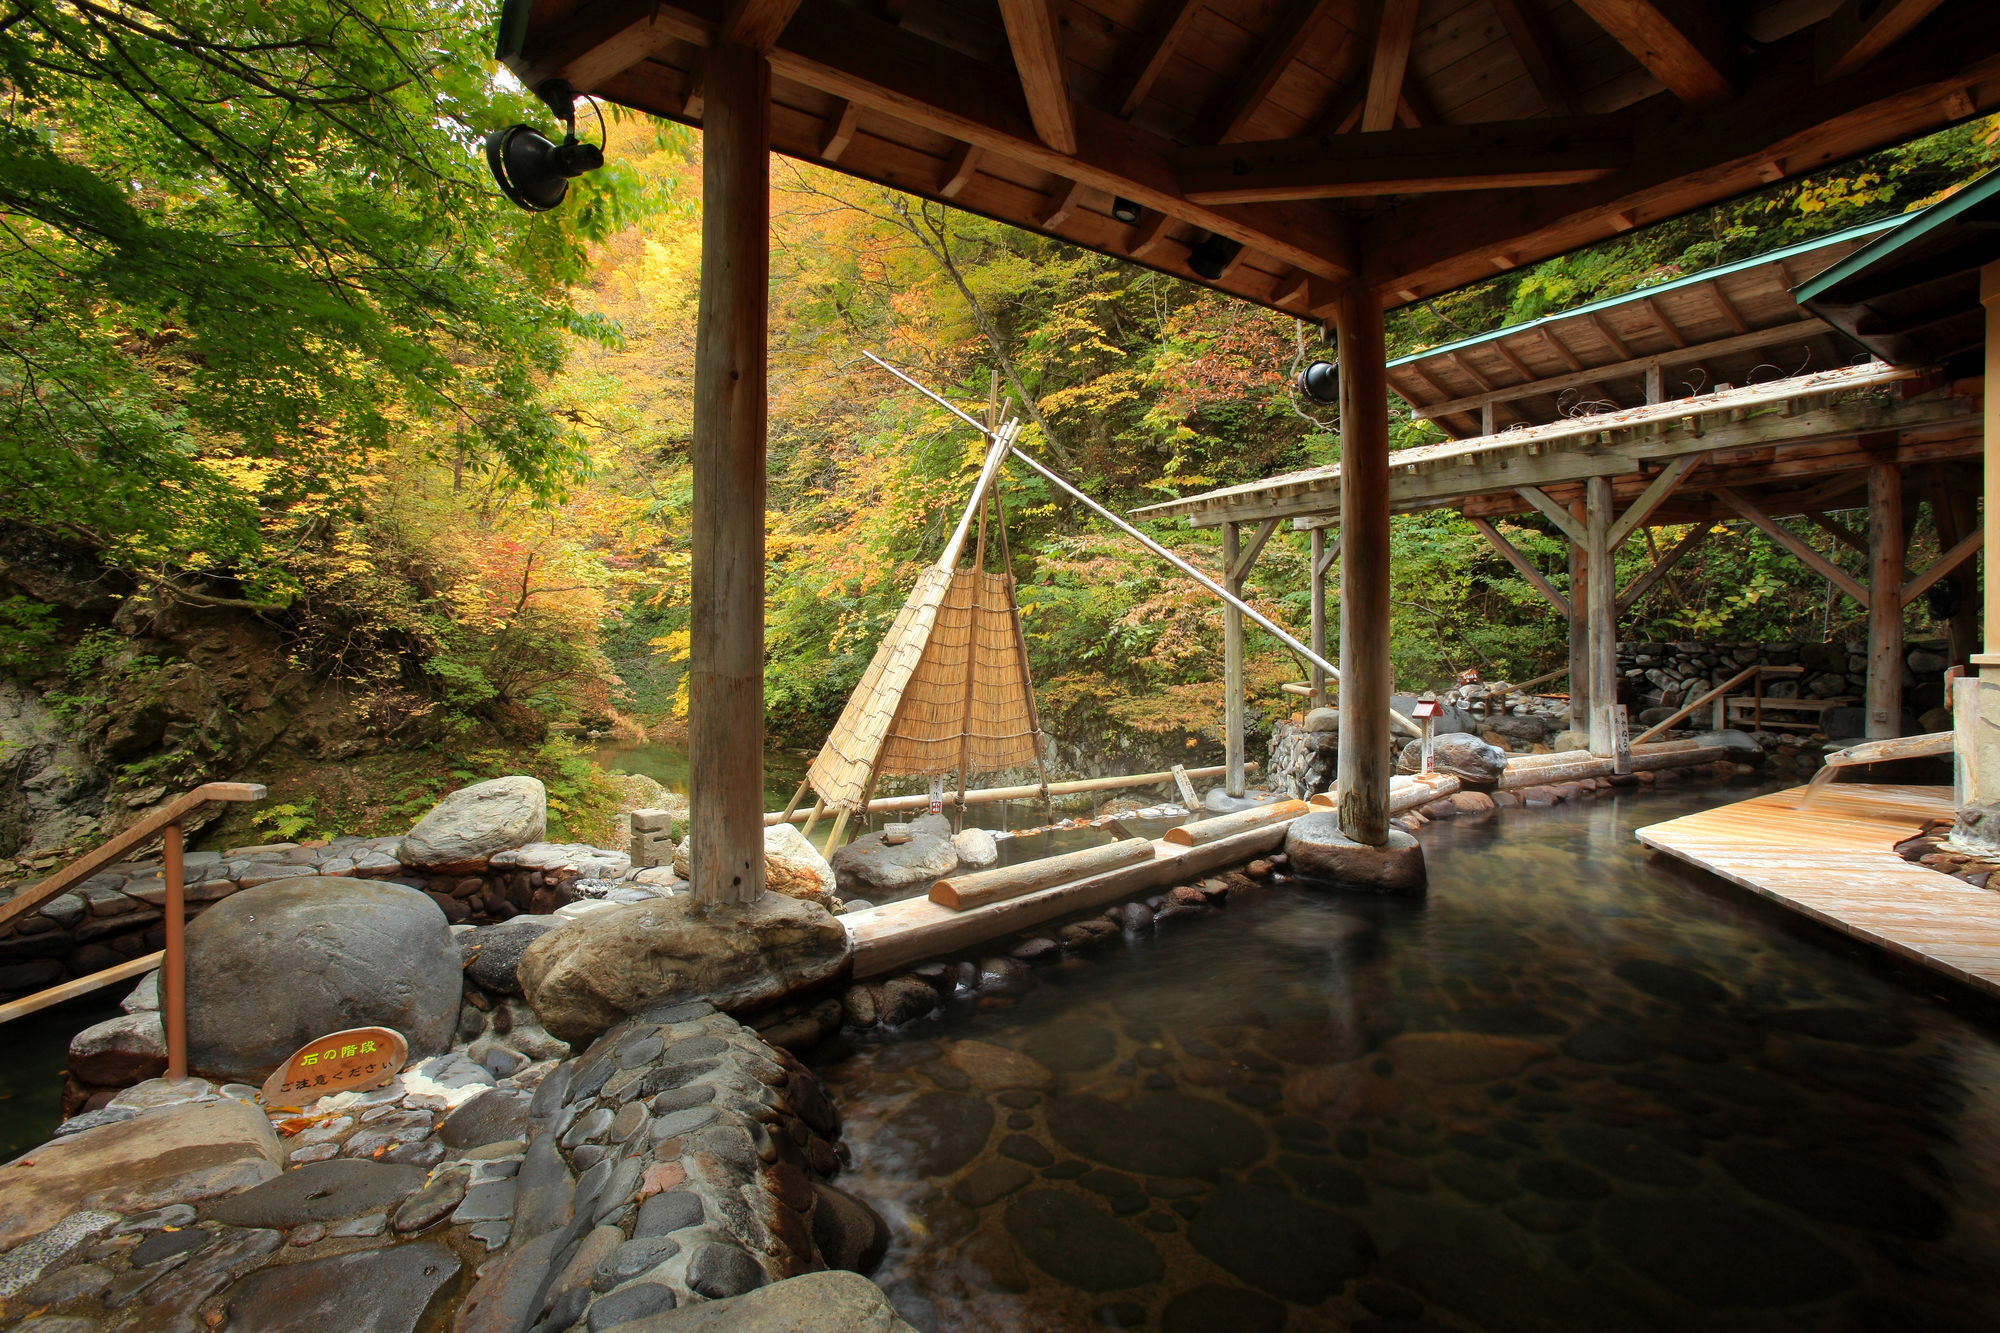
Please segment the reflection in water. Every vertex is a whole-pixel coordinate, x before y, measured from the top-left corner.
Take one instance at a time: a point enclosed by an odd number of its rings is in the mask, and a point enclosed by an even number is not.
[[[1445,1328],[1512,1330],[1989,1329],[2000,1312],[2000,1042],[1911,983],[1878,975],[1852,947],[1798,933],[1775,914],[1637,847],[1630,830],[1722,798],[1653,793],[1426,830],[1433,887],[1421,904],[1280,888],[1239,894],[1226,911],[1128,941],[1123,954],[1042,970],[1042,985],[1012,1007],[963,1007],[898,1035],[822,1050],[819,1063],[844,1110],[855,1167],[842,1182],[889,1217],[897,1238],[878,1278],[919,1326],[977,1331],[1141,1327],[1174,1333]]]

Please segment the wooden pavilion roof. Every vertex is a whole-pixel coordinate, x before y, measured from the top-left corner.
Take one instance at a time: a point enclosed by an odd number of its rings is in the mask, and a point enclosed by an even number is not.
[[[1542,425],[1572,415],[1629,407],[1727,385],[1782,378],[1865,360],[1867,356],[1823,321],[1800,309],[1790,289],[1832,266],[1902,221],[1892,218],[1849,229],[1389,361],[1389,382],[1420,419],[1434,420],[1447,434],[1464,439],[1510,425]]]
[[[498,53],[532,88],[559,76],[584,93],[694,125],[701,121],[701,48],[721,38],[766,49],[771,71],[775,150],[1169,272],[1280,310],[1316,317],[1357,277],[1392,305],[1419,299],[2000,107],[2000,27],[1987,0],[1049,0],[505,0]],[[1135,222],[1114,217],[1114,198],[1137,207]]]

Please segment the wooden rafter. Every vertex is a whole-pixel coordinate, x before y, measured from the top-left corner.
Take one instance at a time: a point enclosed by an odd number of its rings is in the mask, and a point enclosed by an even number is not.
[[[953,150],[939,179],[936,193],[947,199],[956,197],[975,176],[984,150],[974,144],[959,144]]]
[[[1375,132],[1389,129],[1394,126],[1416,28],[1419,0],[1381,0],[1360,124],[1362,132]]]
[[[1148,260],[1164,245],[1169,242],[1168,231],[1174,219],[1163,213],[1151,212],[1142,215],[1140,222],[1134,228],[1133,235],[1126,252],[1129,257],[1136,260]]]
[[[842,101],[836,115],[831,116],[821,138],[820,155],[823,160],[836,164],[853,139],[860,110],[856,104]]]
[[[1045,230],[1057,230],[1080,205],[1087,188],[1082,182],[1058,182],[1053,206],[1038,218],[1038,225]]]
[[[1615,550],[1663,504],[1681,485],[1689,474],[1706,461],[1704,455],[1696,454],[1673,459],[1607,530],[1607,548]]]
[[[1078,132],[1062,64],[1062,56],[1051,0],[999,0],[999,6],[1032,122],[1040,141],[1061,154],[1075,154],[1078,150]]]
[[[1432,127],[1350,135],[1321,135],[1183,149],[1179,156],[1181,186],[1191,200],[1214,203],[1239,203],[1568,184],[1610,174],[1629,162],[1630,147],[1618,129],[1595,120],[1540,120]]]
[[[1467,520],[1500,555],[1504,557],[1543,598],[1565,619],[1571,617],[1570,601],[1554,588],[1531,562],[1485,519],[1473,517]]]
[[[1146,37],[1142,52],[1135,60],[1122,92],[1116,100],[1117,115],[1129,118],[1144,100],[1165,68],[1202,8],[1203,0],[1164,0],[1155,24]]]
[[[733,0],[720,27],[724,40],[734,44],[748,46],[761,51],[770,50],[799,7],[800,0]]]
[[[1922,573],[1905,582],[1900,593],[1900,604],[1906,606],[1944,577],[1952,573],[1979,552],[1983,545],[1983,526],[1976,526]]]
[[[1712,0],[1683,0],[1671,7],[1681,13],[1671,17],[1663,0],[1576,0],[1576,4],[1683,103],[1695,107],[1709,106],[1732,97],[1735,91],[1726,73],[1727,56],[1724,47],[1727,36],[1719,6]]]
[[[1857,71],[1939,7],[1943,0],[1846,0],[1824,24],[1820,47],[1823,76],[1837,78]]]
[[[1864,555],[1868,554],[1868,546],[1865,538],[1846,526],[1830,518],[1826,513],[1815,510],[1804,510],[1801,516],[1834,538],[1838,542]]]
[[[1227,575],[1233,586],[1239,586],[1261,553],[1264,547],[1279,525],[1280,520],[1273,518],[1261,523],[1246,545],[1242,547],[1235,563]]]
[[[1704,541],[1716,528],[1717,520],[1710,518],[1700,523],[1671,549],[1657,558],[1650,568],[1637,577],[1616,599],[1615,614],[1621,616],[1646,596],[1684,556],[1690,553]]]
[[[1227,96],[1205,136],[1216,143],[1239,139],[1247,126],[1264,107],[1278,83],[1295,62],[1318,23],[1332,7],[1333,0],[1293,0],[1273,26],[1273,35],[1265,42],[1247,71],[1228,85]]]
[[[1772,540],[1820,574],[1866,609],[1869,604],[1868,590],[1865,585],[1764,513],[1745,497],[1726,487],[1712,487],[1709,492],[1718,500],[1756,527]]]
[[[1567,83],[1557,66],[1553,46],[1537,14],[1518,0],[1488,0],[1505,29],[1549,115],[1559,117],[1571,115],[1573,109],[1567,90]]]
[[[1588,545],[1584,527],[1563,505],[1559,504],[1536,486],[1525,485],[1516,488],[1521,497],[1546,518],[1562,533],[1578,545]]]

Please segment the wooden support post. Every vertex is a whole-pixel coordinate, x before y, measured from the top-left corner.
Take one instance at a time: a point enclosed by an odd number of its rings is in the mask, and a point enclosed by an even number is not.
[[[1340,723],[1337,771],[1340,831],[1353,842],[1379,847],[1388,843],[1390,757],[1390,524],[1387,387],[1383,312],[1377,298],[1358,283],[1339,296],[1334,310],[1340,361],[1342,464],[1341,512]]]
[[[1244,638],[1242,613],[1233,605],[1225,602],[1224,613],[1225,727],[1225,791],[1229,796],[1240,798],[1246,793],[1245,763],[1243,664]],[[1222,559],[1226,589],[1234,597],[1241,597],[1241,578],[1238,572],[1240,546],[1238,524],[1224,523]]]
[[[1611,708],[1616,702],[1616,655],[1615,568],[1607,538],[1611,524],[1613,498],[1609,477],[1595,476],[1588,479],[1586,493],[1586,555],[1589,567],[1588,609],[1589,673],[1591,683],[1590,748],[1593,755],[1607,756],[1613,753]]]
[[[1572,730],[1588,732],[1590,725],[1591,681],[1587,611],[1590,579],[1587,553],[1582,545],[1573,541],[1568,544],[1570,578],[1568,626],[1569,632],[1569,679],[1570,689],[1569,725]],[[1579,527],[1585,522],[1584,504],[1579,501],[1571,506],[1572,517]]]
[[[692,455],[691,643],[689,680],[691,833],[695,844],[692,896],[702,906],[755,901],[765,890],[762,832],[763,788],[764,523],[766,479],[770,74],[767,60],[753,48],[720,42],[706,51],[703,133],[703,244],[698,313]]]
[[[1955,577],[1962,593],[1959,605],[1949,622],[1949,659],[1952,663],[1969,666],[1972,655],[1981,651],[1980,564],[1968,562]],[[1955,532],[1962,538],[1981,527],[1978,510],[1980,483],[1976,473],[1962,484],[1949,487],[1948,504],[1953,513]]]
[[[159,990],[168,1055],[166,1078],[176,1081],[188,1078],[187,1059],[185,953],[184,836],[178,820],[164,828],[163,864],[164,894],[164,947]]]
[[[1894,738],[1901,735],[1903,640],[1902,591],[1905,542],[1900,471],[1892,462],[1871,464],[1868,473],[1870,567],[1868,649],[1865,733],[1869,740]]]
[[[1310,645],[1315,655],[1326,658],[1324,557],[1325,529],[1316,527],[1310,533],[1309,587],[1310,591]],[[1314,709],[1326,706],[1326,675],[1324,669],[1314,663],[1309,678],[1311,689],[1309,706]]]

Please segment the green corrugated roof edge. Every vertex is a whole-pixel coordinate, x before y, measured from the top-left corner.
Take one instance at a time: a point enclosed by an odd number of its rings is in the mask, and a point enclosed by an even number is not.
[[[1912,215],[1897,219],[1895,228],[1792,290],[1800,304],[1820,299],[1839,283],[1868,269],[1881,260],[2000,193],[2000,169],[1995,169],[1949,196]]]
[[[525,42],[526,30],[530,16],[532,0],[504,0],[497,25],[495,59],[504,64],[521,53]]]
[[[1692,285],[1860,237],[1909,224],[1904,217],[1882,219],[1722,265],[1716,266],[1666,282],[1638,288],[1619,296],[1605,298],[1530,321],[1426,349],[1387,362],[1390,368],[1475,346],[1497,339]],[[1843,267],[1874,247],[1877,241],[1834,268]]]

